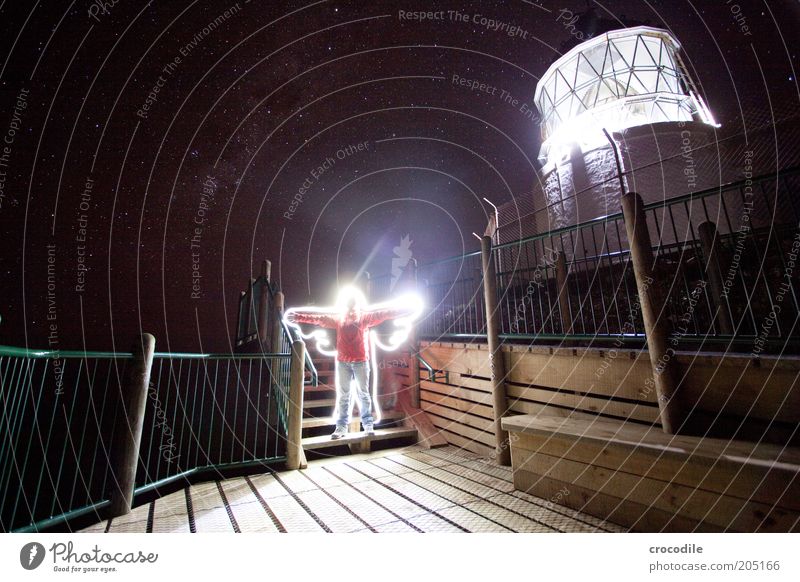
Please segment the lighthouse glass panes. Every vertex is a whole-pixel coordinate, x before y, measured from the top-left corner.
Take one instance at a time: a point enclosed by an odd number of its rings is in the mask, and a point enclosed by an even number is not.
[[[636,27],[607,33],[579,45],[557,60],[546,72],[537,86],[535,101],[542,115],[543,162],[548,159],[548,152],[559,143],[603,140],[602,128],[613,131],[646,124],[699,120],[713,125],[713,119],[693,89],[693,84],[678,57],[679,43],[667,31],[646,27]]]

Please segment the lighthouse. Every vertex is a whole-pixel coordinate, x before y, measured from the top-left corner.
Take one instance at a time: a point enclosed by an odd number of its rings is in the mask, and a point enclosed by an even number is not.
[[[535,90],[535,102],[541,114],[540,185],[536,206],[548,209],[538,215],[536,229],[541,232],[572,225],[619,211],[622,189],[640,192],[647,203],[699,190],[693,153],[712,141],[718,125],[682,60],[680,43],[669,31],[645,26],[638,26],[604,33],[574,47],[554,62],[543,75]],[[615,161],[614,148],[619,154],[619,164]]]

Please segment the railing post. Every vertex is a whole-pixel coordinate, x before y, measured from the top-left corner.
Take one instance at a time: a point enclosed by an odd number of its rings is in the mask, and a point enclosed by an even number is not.
[[[481,240],[482,267],[486,317],[487,338],[491,376],[493,400],[494,426],[496,441],[495,453],[499,464],[506,466],[510,465],[510,452],[508,438],[508,432],[501,428],[501,419],[507,412],[507,403],[505,383],[506,375],[505,363],[499,336],[499,329],[496,282],[496,273],[492,249],[492,238],[484,235]]]
[[[246,291],[240,291],[238,306],[237,327],[237,338],[236,336],[237,347],[241,342],[243,343],[247,335],[246,324],[246,314],[244,304],[246,297]]]
[[[270,350],[273,353],[277,353],[280,351],[282,332],[283,334],[282,321],[284,306],[284,294],[279,291],[275,293],[273,304],[273,315],[272,336]]]
[[[299,339],[295,339],[292,344],[287,426],[287,467],[292,470],[299,469],[303,463],[304,456],[302,448],[303,387],[304,383],[305,343]]]
[[[558,288],[558,297],[560,316],[563,335],[569,335],[572,333],[572,318],[569,307],[569,299],[567,282],[568,280],[568,272],[565,253],[562,250],[557,252],[556,267],[556,280]]]
[[[267,343],[270,336],[270,332],[268,324],[269,306],[269,290],[271,274],[271,262],[265,259],[262,263],[261,274],[264,284],[262,285],[259,300],[258,326],[258,332],[260,347],[262,351],[268,351]]]
[[[653,268],[654,258],[641,197],[636,193],[630,192],[622,196],[622,208],[641,308],[662,426],[665,433],[673,434],[680,428],[684,419],[677,393],[679,384],[678,380],[679,376],[673,348],[669,347],[670,324],[666,317],[665,298],[661,281],[656,280]]]
[[[420,347],[418,333],[415,325],[411,330],[409,343],[411,354],[409,365],[411,395],[411,405],[415,408],[420,408],[420,363],[417,357]],[[411,258],[408,265],[411,270],[411,278],[415,294],[419,292],[418,283],[418,267],[416,259]]]
[[[257,305],[256,303],[257,299],[254,292],[254,286],[257,280],[256,278],[251,278],[248,286],[247,301],[248,318],[247,321],[247,335],[249,339],[253,338],[250,336],[257,336],[258,332],[257,328],[258,324],[255,311]]]
[[[109,512],[109,518],[125,515],[131,511],[146,404],[146,395],[149,387],[155,344],[154,335],[144,333],[132,348],[133,360],[123,383],[120,387],[123,418],[117,425],[112,445],[111,468],[113,479]]]
[[[699,225],[698,229],[701,247],[706,262],[705,267],[706,278],[710,286],[712,299],[715,310],[720,332],[725,335],[733,335],[733,327],[730,317],[727,300],[725,296],[723,278],[721,272],[719,258],[719,240],[714,222],[706,221]]]

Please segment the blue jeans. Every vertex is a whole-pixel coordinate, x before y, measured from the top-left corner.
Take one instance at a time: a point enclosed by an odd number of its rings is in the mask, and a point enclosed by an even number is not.
[[[334,413],[337,427],[344,427],[348,425],[350,419],[351,401],[351,381],[355,380],[356,390],[358,399],[362,425],[373,424],[373,419],[369,380],[370,372],[370,362],[341,362],[337,360],[336,365],[337,397],[337,406]]]

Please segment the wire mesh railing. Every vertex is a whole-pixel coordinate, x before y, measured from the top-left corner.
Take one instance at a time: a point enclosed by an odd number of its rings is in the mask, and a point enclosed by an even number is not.
[[[117,431],[128,429],[128,418],[123,413],[122,396],[133,360],[132,353],[33,350],[0,345],[0,530],[5,531],[37,531],[86,514],[99,515],[111,502],[116,483],[113,450]],[[290,359],[288,336],[281,338],[282,353],[254,354],[180,354],[155,352],[148,386],[135,486],[136,495],[193,473],[277,462],[285,460]]]
[[[777,174],[758,177],[646,205],[644,209],[654,257],[653,270],[666,298],[664,317],[670,321],[675,342],[709,342],[742,350],[797,349],[799,307],[797,258],[800,253],[800,170],[792,169]],[[506,340],[535,341],[625,342],[644,343],[645,335],[622,212],[493,247],[501,338]],[[486,336],[486,326],[480,251],[420,265],[417,269],[418,291],[425,296],[427,311],[418,326],[419,337],[431,340]]]
[[[762,351],[771,347],[795,350],[798,333],[796,326],[800,313],[797,293],[800,274],[794,265],[800,246],[800,171],[793,169],[779,174],[748,179],[719,188],[647,205],[645,211],[651,237],[659,237],[654,249],[656,272],[665,288],[667,314],[677,339],[730,341],[749,351]]]
[[[283,460],[285,456],[286,412],[285,394],[288,389],[288,371],[289,353],[220,355],[210,354],[173,354],[156,352],[153,359],[136,482],[136,492],[140,493],[188,473],[237,465],[265,463]]]
[[[75,516],[103,509],[110,501],[111,476],[109,461],[118,412],[118,387],[124,379],[133,355],[128,353],[79,352],[35,350],[0,346],[0,487],[0,530],[10,531],[35,522],[44,522],[56,516]]]
[[[426,316],[418,324],[418,333],[419,337],[464,336],[485,334],[486,325],[483,289],[483,276],[481,262],[481,254],[477,252],[418,266],[417,275],[419,290],[428,309]]]
[[[497,273],[498,307],[500,311],[500,334],[507,337],[560,338],[568,336],[620,336],[635,338],[643,335],[641,319],[636,306],[636,284],[629,262],[629,254],[624,245],[625,224],[620,215],[592,220],[573,227],[564,228],[517,242],[500,245],[493,250]]]

